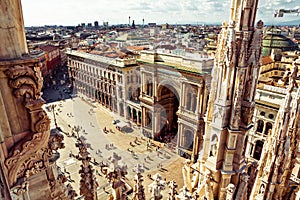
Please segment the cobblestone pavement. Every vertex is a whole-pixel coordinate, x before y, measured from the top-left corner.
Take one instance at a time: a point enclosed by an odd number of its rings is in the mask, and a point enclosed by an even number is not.
[[[123,133],[117,130],[115,126],[111,123],[116,118],[124,122],[125,120],[115,115],[108,110],[97,103],[93,103],[78,97],[72,99],[46,104],[46,106],[55,104],[55,115],[58,125],[66,133],[71,133],[71,128],[75,126],[83,127],[78,133],[79,137],[83,137],[90,146],[89,152],[92,158],[99,162],[109,163],[108,158],[115,152],[123,158],[120,160],[128,166],[128,174],[126,177],[131,185],[133,185],[133,178],[135,174],[132,169],[138,164],[144,165],[145,172],[143,173],[144,179],[144,184],[147,199],[151,199],[148,190],[148,185],[153,181],[146,176],[149,174],[153,175],[158,172],[168,181],[175,180],[181,189],[183,182],[181,170],[183,165],[184,159],[175,154],[172,150],[165,148],[162,143],[155,142],[156,146],[151,146],[147,151],[147,139],[141,136],[139,127],[133,125],[133,131],[129,133]],[[76,138],[65,134],[65,144],[66,148],[60,150],[61,157],[58,161],[58,167],[59,165],[64,173],[65,170],[69,182],[79,195],[79,186],[80,176],[78,172],[81,163],[74,158],[69,156],[70,152],[73,154],[79,154],[75,144]],[[96,175],[99,184],[98,191],[98,199],[106,199],[110,191],[110,187],[103,175],[100,173]],[[51,128],[55,128],[54,121],[54,117],[52,112],[47,112],[51,120]],[[103,131],[104,126],[108,130],[113,131],[106,134]],[[165,200],[167,197],[168,187],[163,193]],[[105,148],[108,144],[113,144],[113,148]],[[98,165],[93,168],[100,172]],[[158,145],[160,154],[156,150]],[[95,154],[99,149],[101,153]],[[130,152],[132,150],[134,154]],[[163,167],[158,167],[160,165]]]

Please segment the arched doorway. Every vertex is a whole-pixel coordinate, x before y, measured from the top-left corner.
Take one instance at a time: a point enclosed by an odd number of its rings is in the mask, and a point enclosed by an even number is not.
[[[176,112],[178,111],[179,103],[179,96],[176,90],[171,86],[167,85],[168,86],[160,86],[158,89],[158,100],[156,104],[156,105],[159,109],[159,118],[158,131],[156,137],[155,135],[155,139],[160,141],[163,142],[169,142],[177,135],[178,129],[178,117]]]

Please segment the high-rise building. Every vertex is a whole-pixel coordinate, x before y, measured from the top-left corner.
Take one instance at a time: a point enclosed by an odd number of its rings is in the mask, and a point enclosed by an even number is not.
[[[97,28],[99,27],[99,25],[98,21],[95,21],[94,23],[94,27]]]

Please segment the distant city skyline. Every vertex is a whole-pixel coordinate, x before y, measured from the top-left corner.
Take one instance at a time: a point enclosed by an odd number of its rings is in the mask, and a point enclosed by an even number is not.
[[[61,25],[68,25],[75,26],[82,23],[93,23],[97,20],[101,26],[104,21],[108,21],[109,25],[118,24],[129,24],[129,15],[131,18],[131,24],[134,19],[136,25],[143,23],[141,19],[145,19],[145,24],[151,23],[164,24],[162,23],[179,24],[191,23],[195,24],[210,23],[220,23],[223,21],[228,21],[230,9],[230,4],[231,0],[225,0],[221,2],[218,0],[177,0],[175,4],[173,0],[150,1],[142,0],[112,0],[108,1],[98,0],[53,0],[49,1],[41,0],[22,0],[22,4],[25,26]],[[300,3],[297,3],[298,0],[260,0],[258,8],[257,19],[261,19],[265,22],[275,24],[292,20],[300,19],[296,14],[287,14],[282,18],[273,18],[274,9],[291,9],[300,8]]]

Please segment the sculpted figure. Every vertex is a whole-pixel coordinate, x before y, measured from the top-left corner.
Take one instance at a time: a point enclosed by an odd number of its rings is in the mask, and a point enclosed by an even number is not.
[[[182,171],[184,182],[184,187],[188,188],[190,191],[191,187],[191,167],[193,163],[192,163],[190,159],[186,159],[184,166],[182,167]]]

